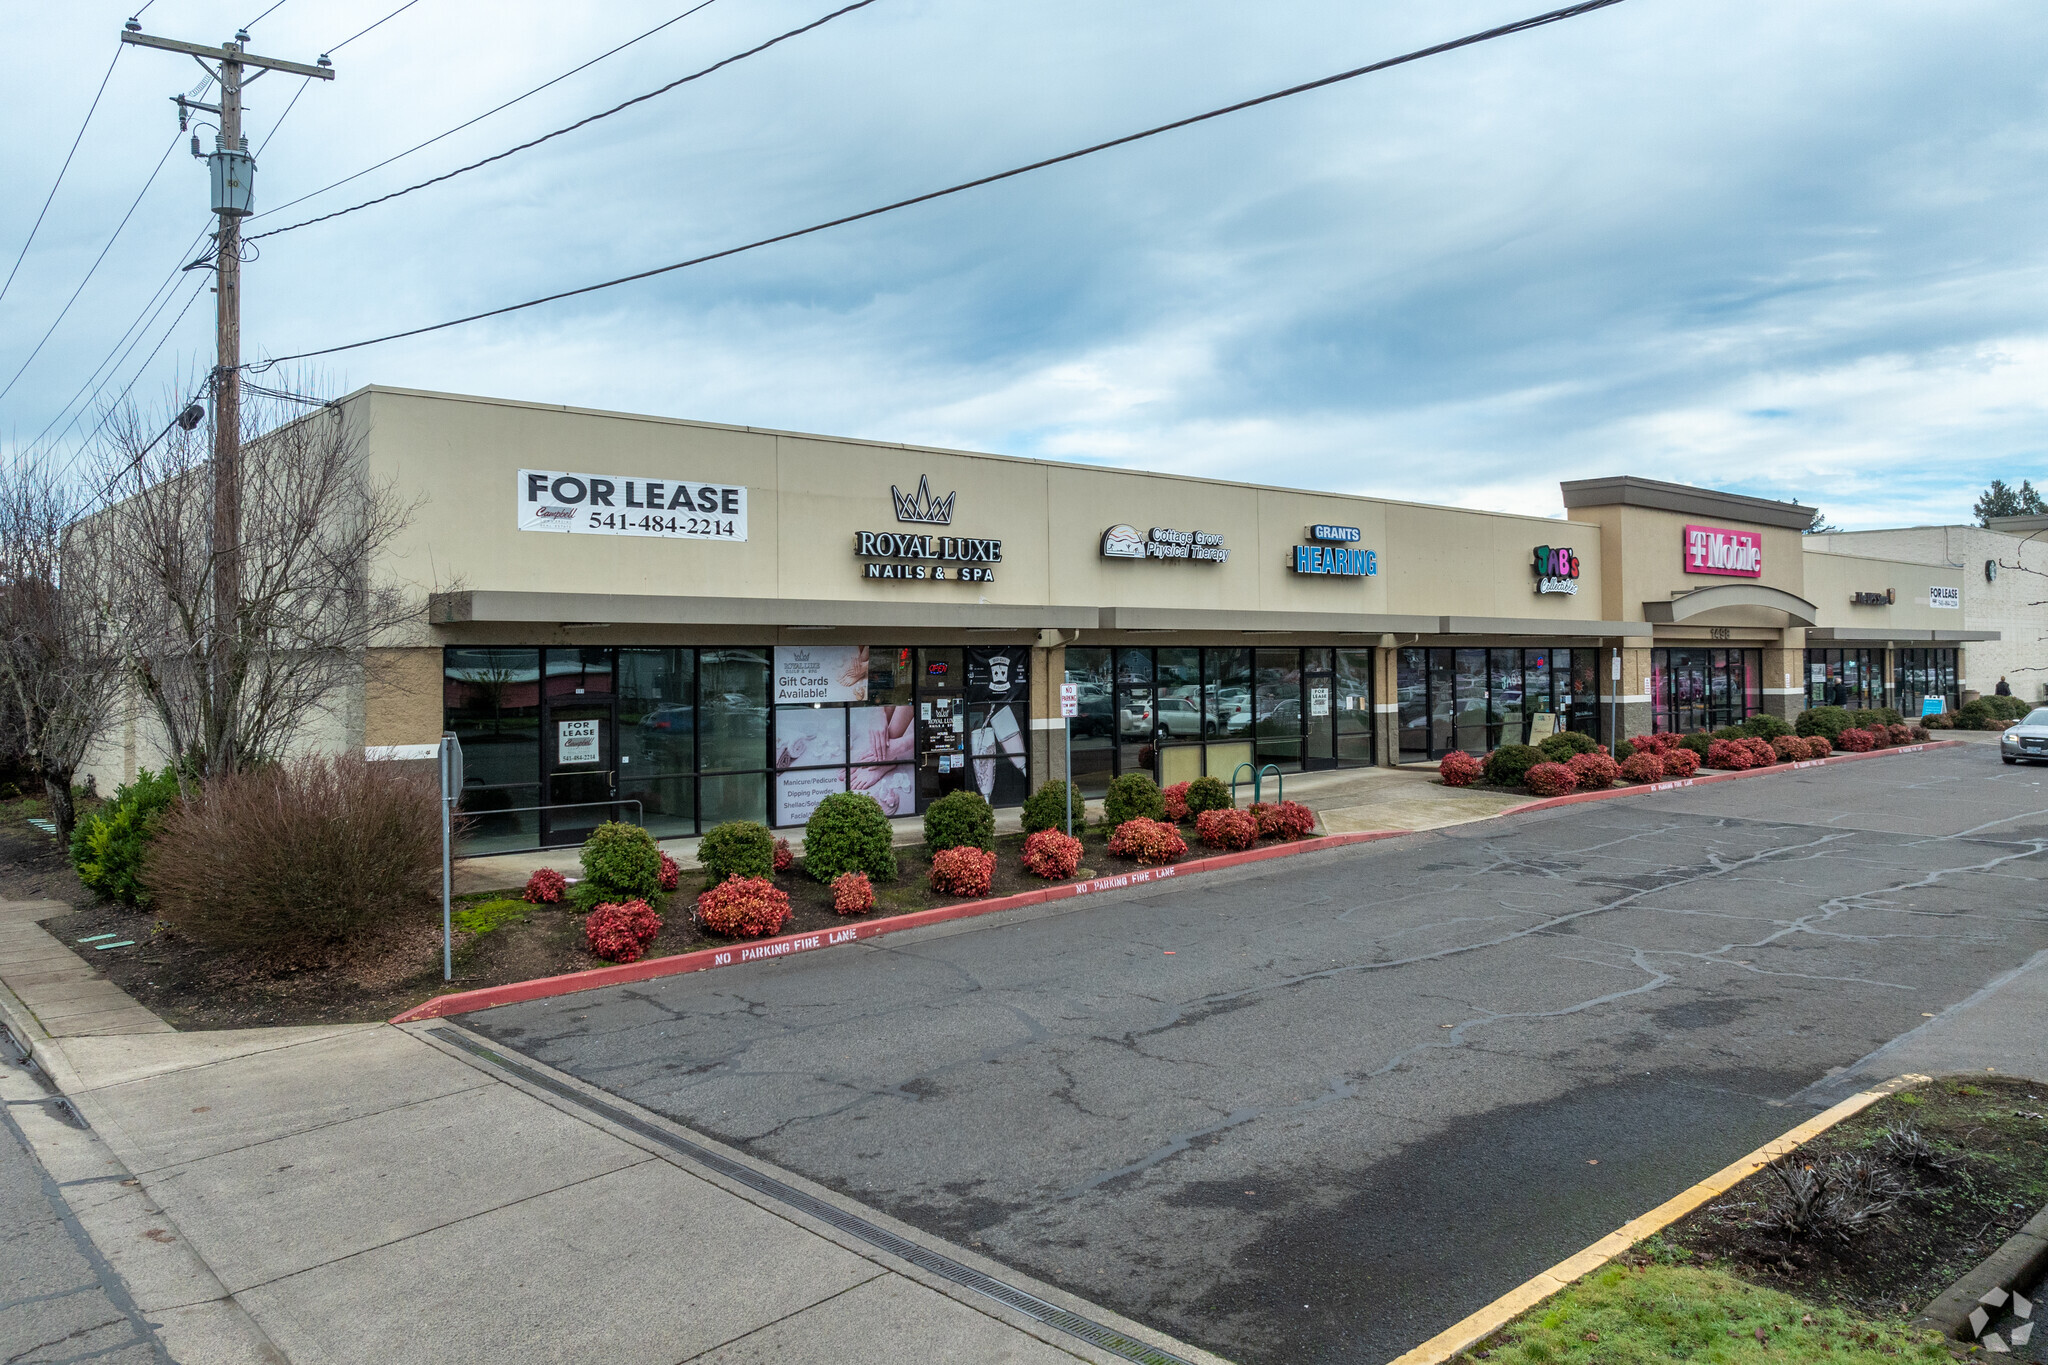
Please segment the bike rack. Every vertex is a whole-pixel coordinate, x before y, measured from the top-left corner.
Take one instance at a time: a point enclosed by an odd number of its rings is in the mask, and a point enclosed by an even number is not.
[[[1269,764],[1256,768],[1250,762],[1242,762],[1234,770],[1231,785],[1233,807],[1236,803],[1238,787],[1240,780],[1239,774],[1248,769],[1254,771],[1254,804],[1261,803],[1263,776],[1269,772],[1274,775],[1276,783],[1276,795],[1278,800],[1284,800],[1284,779],[1277,765]]]

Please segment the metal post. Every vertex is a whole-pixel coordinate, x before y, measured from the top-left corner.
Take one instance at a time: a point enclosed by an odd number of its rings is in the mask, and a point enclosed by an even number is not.
[[[1609,749],[1611,753],[1621,740],[1618,722],[1619,688],[1622,675],[1622,666],[1618,646],[1612,652],[1610,687],[1610,728]]]
[[[1066,834],[1071,838],[1073,834],[1072,801],[1073,792],[1072,785],[1071,745],[1072,723],[1071,717],[1063,716],[1064,746],[1066,793]]]
[[[452,981],[452,860],[451,815],[453,800],[450,770],[453,754],[449,736],[444,734],[438,747],[441,794],[441,824],[443,871],[444,981]]]

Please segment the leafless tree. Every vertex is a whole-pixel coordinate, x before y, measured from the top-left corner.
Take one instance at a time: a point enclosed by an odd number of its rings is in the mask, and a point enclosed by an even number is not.
[[[352,685],[363,685],[366,647],[417,620],[422,604],[411,593],[372,578],[375,562],[416,510],[368,472],[362,433],[338,406],[304,409],[257,396],[242,401],[239,600],[232,620],[216,621],[214,584],[224,556],[212,542],[211,432],[170,428],[162,433],[132,412],[117,416],[99,474],[112,504],[92,521],[107,620],[116,626],[124,670],[186,768],[210,777],[277,760],[318,713],[336,708]]]
[[[24,455],[0,468],[0,682],[7,689],[1,712],[9,725],[8,747],[18,750],[23,766],[41,780],[59,841],[68,842],[74,821],[72,781],[89,748],[109,728],[118,704],[119,678],[114,645],[99,614],[91,577],[92,565],[70,533],[87,495],[49,459]]]

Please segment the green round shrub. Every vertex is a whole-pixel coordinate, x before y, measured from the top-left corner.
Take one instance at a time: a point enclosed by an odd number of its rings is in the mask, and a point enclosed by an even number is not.
[[[609,820],[592,831],[581,851],[581,864],[585,879],[610,891],[622,893],[629,899],[651,897],[659,893],[660,853],[653,836],[639,826]]]
[[[1956,728],[1971,730],[1993,730],[2003,728],[2003,722],[2009,719],[1997,703],[2005,700],[1994,695],[1980,697],[1962,705],[1956,713]]]
[[[1141,773],[1127,773],[1115,779],[1109,786],[1103,805],[1103,824],[1114,829],[1131,819],[1142,818],[1163,821],[1165,817],[1164,798],[1151,776]]]
[[[1711,740],[1730,740],[1748,737],[1748,731],[1742,725],[1730,725],[1714,730],[1708,735]]]
[[[1229,789],[1218,777],[1206,776],[1191,780],[1185,797],[1190,820],[1197,819],[1204,811],[1232,809],[1234,805]]]
[[[734,877],[772,879],[774,874],[774,838],[766,826],[756,821],[731,821],[717,825],[702,837],[698,851],[698,860],[705,873],[707,886],[714,886]]]
[[[1566,730],[1557,732],[1543,739],[1537,746],[1546,761],[1568,763],[1570,758],[1580,754],[1597,752],[1598,745],[1593,737],[1582,732]]]
[[[1697,732],[1679,737],[1678,742],[1679,746],[1690,750],[1698,756],[1702,764],[1705,764],[1707,754],[1716,737],[1705,732]]]
[[[954,847],[972,847],[988,851],[994,850],[994,813],[992,807],[978,792],[960,790],[948,794],[931,803],[924,816],[923,825],[925,848],[928,857]]]
[[[1768,739],[1773,739],[1793,733],[1792,726],[1779,717],[1765,713],[1758,713],[1747,718],[1742,727],[1747,736]]]
[[[1846,708],[1835,706],[1823,706],[1810,708],[1799,713],[1794,719],[1794,728],[1797,734],[1808,737],[1819,736],[1833,741],[1839,738],[1841,731],[1850,727],[1850,716]]]
[[[814,811],[806,825],[804,865],[807,873],[816,881],[828,883],[838,875],[851,871],[867,873],[871,880],[894,880],[899,872],[892,846],[893,831],[887,814],[875,799],[863,793],[847,793],[828,795]]]
[[[1613,748],[1613,756],[1618,763],[1624,762],[1636,753],[1636,746],[1628,740],[1624,739],[1617,742]]]
[[[1086,802],[1078,788],[1072,788],[1062,780],[1054,779],[1044,783],[1025,800],[1021,816],[1023,830],[1027,835],[1047,829],[1065,831],[1070,808],[1073,827],[1080,828],[1086,824]]]
[[[1514,787],[1523,785],[1528,770],[1545,759],[1539,747],[1523,744],[1505,744],[1486,755],[1483,768],[1485,780],[1493,785]]]

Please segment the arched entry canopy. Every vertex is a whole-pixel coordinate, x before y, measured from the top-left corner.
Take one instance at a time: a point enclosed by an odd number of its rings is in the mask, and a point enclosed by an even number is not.
[[[1811,626],[1817,625],[1817,606],[1789,592],[1759,584],[1745,583],[1701,587],[1669,601],[1643,603],[1646,620],[1656,624],[1676,624],[1725,607],[1762,607],[1784,612],[1794,625]]]

